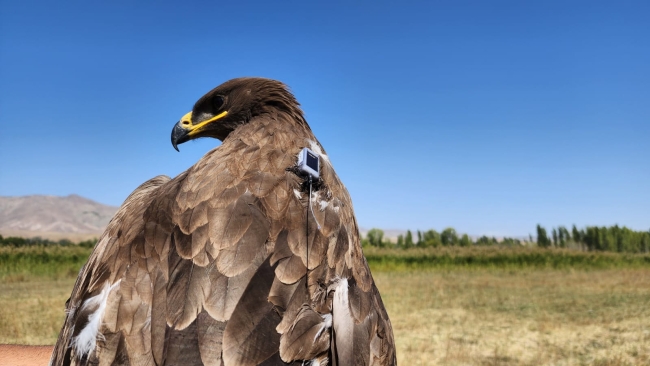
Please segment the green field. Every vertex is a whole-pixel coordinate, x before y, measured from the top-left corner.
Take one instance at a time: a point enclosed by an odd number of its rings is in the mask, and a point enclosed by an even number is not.
[[[650,255],[644,254],[629,254],[609,252],[585,252],[567,249],[549,249],[520,247],[479,246],[475,247],[446,247],[402,250],[401,249],[368,247],[364,248],[364,253],[372,269],[384,271],[415,270],[450,268],[498,268],[519,269],[523,268],[554,269],[598,269],[621,268],[650,268]]]
[[[650,263],[647,256],[532,249],[505,249],[495,248],[456,248],[416,250],[364,249],[393,324],[398,350],[398,362],[403,365],[629,365],[650,364]],[[78,271],[90,249],[75,247],[36,247],[8,248],[0,248],[0,343],[50,344],[54,342],[64,315],[63,308]]]

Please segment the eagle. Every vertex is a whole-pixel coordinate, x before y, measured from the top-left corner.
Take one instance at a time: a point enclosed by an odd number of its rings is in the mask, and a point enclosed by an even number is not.
[[[311,130],[298,103],[286,85],[276,80],[249,77],[230,80],[203,95],[172,129],[171,140],[173,147],[196,138],[213,137],[222,143],[177,177],[158,176],[145,182],[128,196],[104,231],[87,262],[80,271],[66,306],[66,316],[51,358],[51,365],[363,365],[396,365],[396,356],[390,320],[363,254],[350,195],[335,172],[328,157]],[[313,180],[297,167],[298,157],[305,147],[319,159],[319,175]]]

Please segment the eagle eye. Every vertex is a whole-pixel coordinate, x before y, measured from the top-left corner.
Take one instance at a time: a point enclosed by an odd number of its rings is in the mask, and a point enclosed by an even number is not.
[[[217,96],[213,98],[213,105],[215,109],[217,111],[221,109],[224,103],[224,101],[223,97],[219,96]]]

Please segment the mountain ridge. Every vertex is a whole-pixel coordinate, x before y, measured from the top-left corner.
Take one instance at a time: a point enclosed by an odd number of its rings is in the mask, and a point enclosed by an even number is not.
[[[14,235],[21,232],[23,237],[31,233],[30,237],[39,236],[46,237],[53,233],[73,235],[93,234],[98,237],[119,208],[115,206],[105,205],[84,197],[74,194],[66,196],[40,195],[18,196],[0,196],[0,234],[7,235]]]

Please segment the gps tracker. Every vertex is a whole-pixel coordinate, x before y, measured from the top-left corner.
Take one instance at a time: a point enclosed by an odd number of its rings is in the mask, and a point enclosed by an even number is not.
[[[309,149],[305,147],[303,148],[298,157],[298,163],[297,165],[300,170],[310,176],[315,180],[319,179],[319,171],[320,165],[319,156],[315,153]]]

